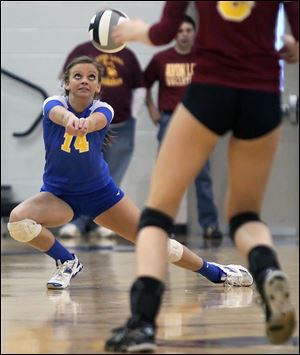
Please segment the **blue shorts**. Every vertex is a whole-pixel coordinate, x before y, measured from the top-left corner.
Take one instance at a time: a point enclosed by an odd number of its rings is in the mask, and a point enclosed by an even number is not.
[[[82,216],[87,216],[93,219],[115,205],[117,203],[124,197],[124,192],[111,180],[105,187],[101,189],[91,193],[85,194],[60,194],[49,191],[48,192],[52,193],[59,198],[67,203],[72,209],[74,213],[73,219]],[[47,191],[43,186],[41,191]]]

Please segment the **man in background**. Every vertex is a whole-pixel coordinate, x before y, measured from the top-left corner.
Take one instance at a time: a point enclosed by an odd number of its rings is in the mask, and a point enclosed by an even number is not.
[[[147,90],[146,97],[146,101],[149,113],[154,124],[159,126],[157,137],[160,145],[163,139],[171,118],[173,112],[180,101],[187,86],[190,82],[194,71],[195,63],[192,51],[192,47],[194,42],[196,26],[194,21],[190,16],[185,15],[184,19],[178,30],[175,40],[175,46],[162,51],[155,54],[146,68],[144,73],[145,85]],[[209,161],[208,160],[204,167],[195,180],[198,212],[198,221],[203,230],[203,237],[207,239],[210,238],[222,239],[222,234],[219,229],[218,214],[214,201]],[[154,103],[151,92],[151,88],[157,80],[159,85],[158,96],[158,108]]]

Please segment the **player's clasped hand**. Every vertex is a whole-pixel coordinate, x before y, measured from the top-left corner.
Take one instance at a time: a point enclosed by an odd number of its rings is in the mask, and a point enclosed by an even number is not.
[[[82,137],[83,136],[87,134],[88,130],[88,125],[89,119],[80,118],[79,120],[78,127],[78,136]]]
[[[88,128],[88,120],[86,120],[82,118],[79,119],[74,115],[69,118],[69,119],[66,126],[66,132],[71,135],[76,136],[81,136],[81,137],[87,134]]]

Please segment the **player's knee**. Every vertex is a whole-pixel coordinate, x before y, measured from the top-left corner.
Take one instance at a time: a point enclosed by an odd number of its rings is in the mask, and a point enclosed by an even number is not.
[[[230,237],[234,242],[236,232],[238,228],[239,228],[244,224],[253,221],[261,221],[259,214],[258,213],[249,211],[250,212],[243,212],[233,216],[230,220],[229,223],[229,233]]]
[[[25,243],[30,241],[39,235],[42,229],[42,226],[33,220],[31,219],[26,219],[28,218],[17,221],[8,223],[7,226],[9,233],[13,239],[17,240],[17,241]]]
[[[183,245],[177,241],[173,239],[169,239],[168,248],[168,259],[170,263],[178,262],[182,257],[184,250]]]
[[[138,230],[148,226],[154,226],[158,227],[162,229],[170,236],[173,231],[173,218],[172,218],[166,214],[158,210],[150,208],[145,208],[142,212],[139,223],[138,228]]]

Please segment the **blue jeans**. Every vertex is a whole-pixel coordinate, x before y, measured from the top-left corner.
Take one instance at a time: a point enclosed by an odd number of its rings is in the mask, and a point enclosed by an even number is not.
[[[104,150],[104,159],[108,164],[110,173],[115,183],[119,186],[126,172],[132,157],[134,149],[135,137],[135,131],[136,121],[133,117],[118,126],[111,126],[112,134],[114,136],[112,145]]]
[[[136,121],[134,118],[130,118],[130,119],[119,125],[113,126],[112,124],[111,129],[113,137],[113,141],[110,147],[105,148],[104,153],[104,160],[108,163],[110,174],[116,185],[120,186],[122,180],[126,172],[132,157],[134,149],[135,137],[135,131]],[[74,219],[71,223],[76,225],[82,233],[86,230],[92,229],[95,225],[90,218],[85,216],[81,216],[81,217]]]
[[[212,186],[212,181],[210,175],[210,164],[208,160],[196,178],[195,183],[197,199],[198,219],[200,226],[204,229],[210,226],[218,227],[218,214],[217,209],[214,203],[214,200]],[[171,113],[162,113],[159,122],[159,130],[157,136],[159,142],[159,146],[161,145],[162,141],[171,118]]]

